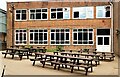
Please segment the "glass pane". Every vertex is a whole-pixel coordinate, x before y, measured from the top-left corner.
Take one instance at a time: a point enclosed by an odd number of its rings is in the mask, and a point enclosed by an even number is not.
[[[42,12],[47,12],[47,9],[42,9]]]
[[[61,33],[61,40],[64,40],[64,33]]]
[[[26,20],[26,14],[22,14],[22,20]]]
[[[58,8],[57,11],[62,11],[63,9],[62,8]]]
[[[41,9],[36,9],[36,12],[41,12]]]
[[[69,12],[64,12],[64,19],[68,19],[69,17]]]
[[[110,29],[97,29],[97,35],[110,35]]]
[[[98,45],[103,45],[103,37],[98,37]]]
[[[16,34],[16,40],[18,40],[18,34]]]
[[[34,36],[34,40],[37,41],[38,41],[38,33],[35,33]]]
[[[74,18],[79,18],[79,12],[74,12]]]
[[[30,40],[33,40],[33,33],[30,33]]]
[[[35,19],[35,15],[34,14],[30,14],[30,19]]]
[[[56,9],[51,9],[51,12],[56,11]]]
[[[91,33],[89,33],[89,40],[93,40],[92,39],[93,34]]]
[[[44,40],[47,40],[47,33],[44,33]]]
[[[73,35],[74,39],[72,40],[77,40],[77,33],[74,33]]]
[[[22,34],[21,32],[19,37],[21,38],[19,38],[21,42],[22,40]]]
[[[54,33],[51,33],[51,40],[54,40]]]
[[[16,14],[16,20],[20,20],[20,14]]]
[[[59,40],[59,33],[56,33],[56,40]]]
[[[104,45],[109,45],[109,37],[104,37]]]
[[[66,40],[69,40],[69,33],[66,33]]]
[[[43,40],[43,33],[39,33],[39,40]]]
[[[42,19],[47,19],[47,14],[46,13],[42,13]]]
[[[37,13],[36,15],[36,19],[41,19],[41,13]]]
[[[51,18],[56,18],[56,13],[51,13]]]
[[[82,40],[82,33],[78,33],[78,40]]]
[[[63,12],[59,12],[58,14],[57,12],[57,19],[63,19]]]

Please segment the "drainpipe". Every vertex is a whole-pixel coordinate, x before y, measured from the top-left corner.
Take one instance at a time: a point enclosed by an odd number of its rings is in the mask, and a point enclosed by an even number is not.
[[[114,27],[113,22],[113,5],[112,1],[110,1],[111,9],[111,29],[112,27],[111,31],[112,29],[111,34],[111,38],[112,36],[111,41],[111,51],[114,52],[113,50],[114,42],[114,29],[113,25]]]

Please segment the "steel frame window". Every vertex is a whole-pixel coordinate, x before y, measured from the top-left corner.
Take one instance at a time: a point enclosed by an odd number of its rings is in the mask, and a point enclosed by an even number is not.
[[[50,44],[53,45],[70,45],[70,30],[68,29],[51,29],[50,36]]]
[[[92,6],[88,6],[90,7],[73,7],[72,11],[73,9],[73,17],[72,15],[73,19],[81,19],[94,18],[94,7]]]
[[[27,30],[23,29],[16,29],[15,32],[15,44],[18,45],[26,45],[27,43]]]
[[[29,36],[29,41],[30,45],[48,45],[48,30],[46,29],[30,29],[29,35],[30,37]]]
[[[30,9],[29,12],[29,20],[48,20],[48,9],[46,8],[40,8],[38,9]]]
[[[22,21],[27,20],[27,13],[26,15],[27,11],[26,9],[18,9],[16,10],[15,11],[15,20],[18,21]]]
[[[93,42],[93,38],[94,34],[93,33],[93,29],[73,29],[73,45],[93,45],[94,43]]]
[[[50,19],[52,20],[59,19],[57,20],[62,19],[70,19],[70,9],[71,8],[67,7],[62,8],[64,7],[60,8],[51,8],[50,11]]]

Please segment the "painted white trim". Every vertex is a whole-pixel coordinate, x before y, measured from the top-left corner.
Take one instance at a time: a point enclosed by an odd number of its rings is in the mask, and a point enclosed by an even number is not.
[[[50,30],[50,45],[70,45],[70,29],[68,28],[63,29],[65,28],[51,28]],[[53,39],[52,41],[56,42],[56,33],[55,35],[56,32],[51,32],[52,31],[51,30],[55,30],[57,29],[61,30],[62,29],[66,30],[64,29],[69,29],[69,32],[64,32],[65,36],[64,34],[65,37],[64,38],[65,41],[69,41],[69,44],[51,44],[51,37],[51,33],[54,33],[55,34],[54,37],[54,41]],[[65,39],[66,35],[66,33],[69,33],[69,40],[67,40]],[[59,33],[61,33],[60,31]]]
[[[110,5],[106,5],[104,6],[96,6],[96,18],[111,18],[111,14],[112,10]],[[110,17],[98,17],[98,14],[97,7],[107,7],[105,6],[110,6]]]
[[[82,29],[89,29],[87,30],[92,29],[93,31],[89,33],[92,33],[93,36],[92,37],[93,40],[88,40],[89,41],[93,41],[93,44],[75,44],[73,43],[74,41],[78,42],[78,29],[77,28],[73,28],[72,30],[72,45],[94,45],[94,29],[92,28],[81,28]],[[77,40],[74,40],[74,36],[73,35],[75,33],[77,33]],[[73,32],[74,29],[77,29],[77,32]],[[89,35],[88,34],[88,39],[89,39]],[[83,34],[83,31],[82,32]],[[80,28],[79,28],[79,29],[80,29]]]
[[[27,19],[27,9],[16,9],[14,12],[15,17],[15,21],[27,21],[28,17]],[[17,15],[16,10],[26,10],[26,20],[22,20],[21,18],[22,16],[20,12],[20,20],[17,20],[16,17],[16,13]]]
[[[45,28],[44,29],[29,29],[29,45],[48,45],[48,29]],[[39,34],[39,32],[30,32],[30,30],[47,30],[47,32],[40,32],[43,33],[43,38],[44,38],[44,33],[47,33],[47,40],[45,40],[43,39],[43,41],[47,41],[47,44],[35,44],[34,42],[33,44],[30,44],[30,41],[32,41],[35,42],[35,40],[34,40],[34,33],[38,33]],[[33,33],[33,40],[30,40],[30,33]],[[38,38],[39,38],[39,35],[38,35]],[[39,39],[38,39],[39,40]]]
[[[48,8],[36,8],[32,9],[29,9],[29,20],[37,20],[35,21],[40,20],[48,20]],[[41,13],[40,11],[41,15],[41,19],[36,19],[36,11],[37,9],[41,9]],[[35,14],[34,12],[35,16],[35,19],[30,19],[30,13],[31,15],[30,10],[35,10]],[[47,15],[47,19],[42,19],[42,13],[46,13]],[[47,9],[47,12],[42,12],[42,9]]]
[[[50,20],[66,20],[70,19],[70,7],[59,7],[55,8],[54,7],[50,8]],[[53,12],[51,12],[51,9],[57,9],[58,8],[62,8],[64,10],[59,12],[63,12],[63,18],[61,19],[57,19],[57,11]],[[64,9],[65,8],[69,9],[69,18],[65,18],[64,15],[64,11],[65,13]],[[51,18],[51,13],[56,13],[56,18]]]

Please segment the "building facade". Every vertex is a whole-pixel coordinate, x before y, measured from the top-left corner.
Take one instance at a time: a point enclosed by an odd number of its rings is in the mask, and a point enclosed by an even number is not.
[[[66,49],[79,50],[81,49],[88,48],[90,49],[95,48],[99,51],[104,52],[113,52],[113,37],[112,12],[113,7],[112,6],[110,2],[42,2],[36,1],[38,2],[16,2],[12,3],[8,2],[7,5],[7,10],[9,10],[14,3],[14,21],[12,21],[13,14],[12,12],[12,15],[10,11],[7,12],[7,47],[8,47],[12,46],[12,42],[14,42],[14,45],[31,45],[34,47],[44,46],[47,48],[54,48],[59,45],[63,45],[65,50]],[[14,24],[14,33],[13,33],[12,33],[13,27]],[[14,37],[10,37],[12,36],[12,34],[14,35]],[[11,39],[14,38],[14,41]]]
[[[0,10],[0,50],[7,48],[6,47],[6,25],[7,27],[6,20],[6,11],[2,10],[1,8]]]

